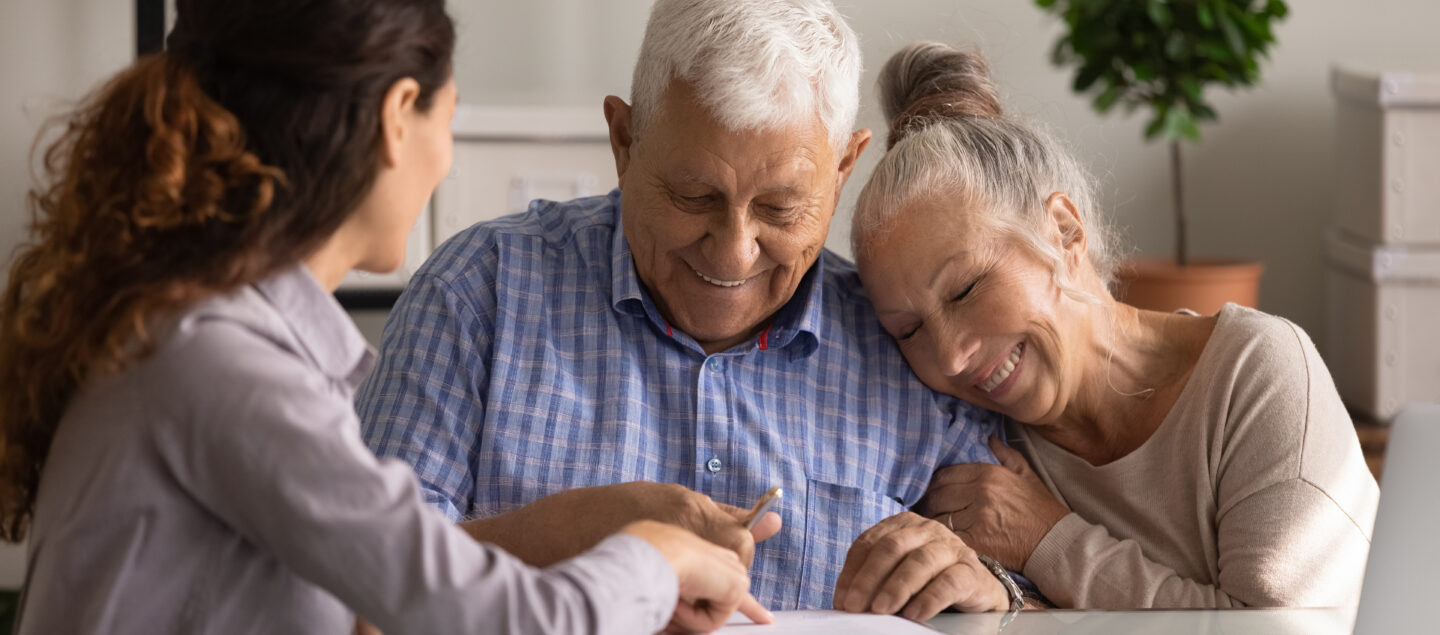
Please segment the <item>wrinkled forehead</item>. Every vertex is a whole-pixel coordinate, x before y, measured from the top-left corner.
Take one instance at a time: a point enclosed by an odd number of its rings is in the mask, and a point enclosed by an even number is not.
[[[984,203],[970,198],[951,188],[945,188],[940,191],[912,196],[888,206],[883,213],[870,215],[866,222],[852,228],[854,250],[857,262],[873,255],[885,256],[893,252],[899,253],[911,249],[937,250],[951,247],[973,251],[995,248],[1006,240],[988,221]]]
[[[672,177],[718,185],[717,179],[744,179],[775,183],[763,187],[781,187],[785,181],[796,182],[812,179],[836,168],[838,160],[828,143],[823,125],[817,116],[787,125],[738,128],[720,119],[683,84],[677,84],[663,102],[667,107],[638,141],[633,150],[637,160],[649,162]]]

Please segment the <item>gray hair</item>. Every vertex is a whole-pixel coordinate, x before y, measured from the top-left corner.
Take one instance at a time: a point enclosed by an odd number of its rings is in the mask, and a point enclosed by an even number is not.
[[[891,119],[890,148],[859,195],[851,234],[855,253],[860,254],[864,242],[887,230],[901,211],[917,201],[943,196],[955,198],[956,210],[967,206],[988,211],[980,216],[983,225],[1011,238],[1052,267],[1055,284],[1071,298],[1091,303],[1102,300],[1079,286],[1065,264],[1063,252],[1045,237],[1049,217],[1045,202],[1052,193],[1062,192],[1072,201],[1086,230],[1088,259],[1107,288],[1113,284],[1117,247],[1104,219],[1094,208],[1092,179],[1064,148],[1044,131],[1004,118],[983,57],[941,44],[922,42],[907,46],[885,63],[879,82],[886,114]]]
[[[691,83],[705,107],[727,127],[734,130],[771,129],[808,121],[818,113],[834,149],[844,149],[858,112],[861,59],[857,37],[829,0],[657,0],[652,9],[632,81],[633,122],[637,135],[659,110],[662,96],[673,78]]]

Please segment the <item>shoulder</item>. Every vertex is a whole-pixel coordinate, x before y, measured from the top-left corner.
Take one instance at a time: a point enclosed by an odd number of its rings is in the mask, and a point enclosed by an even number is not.
[[[889,337],[880,325],[872,303],[861,283],[855,265],[849,260],[825,248],[824,253],[823,279],[819,283],[823,285],[823,305],[827,323],[837,325],[847,336],[857,336],[867,340],[881,340],[889,342]]]
[[[565,201],[534,200],[526,211],[475,224],[444,241],[429,257],[417,275],[433,277],[446,282],[454,283],[479,270],[493,270],[500,262],[517,258],[536,259],[575,247],[575,253],[592,253],[602,248],[607,251],[615,230],[618,213],[619,195],[617,191],[610,194]]]
[[[537,200],[531,202],[527,211],[475,224],[449,238],[433,251],[412,278],[399,303],[403,306],[416,301],[425,302],[422,290],[433,286],[468,301],[481,301],[494,296],[501,277],[532,277],[542,272],[565,271],[575,272],[598,268],[608,272],[610,266],[611,246],[617,226],[619,207],[619,190],[606,195],[563,201]],[[474,307],[482,314],[484,307]]]
[[[1207,347],[1206,376],[1213,393],[1205,397],[1217,416],[1225,419],[1221,436],[1226,464],[1268,474],[1271,480],[1304,476],[1321,467],[1338,469],[1359,454],[1351,422],[1327,370],[1307,333],[1291,321],[1248,308],[1227,305]]]
[[[822,320],[819,337],[823,343],[821,350],[829,350],[831,354],[842,353],[859,358],[866,365],[895,367],[906,364],[893,340],[880,324],[872,304],[861,283],[853,263],[828,249],[824,253],[823,278],[817,282],[822,285]]]
[[[232,414],[274,405],[282,394],[299,394],[306,398],[320,397],[326,393],[324,375],[309,362],[283,320],[249,287],[230,294],[204,301],[184,312],[166,331],[152,355],[138,364],[141,380],[150,390],[172,396],[165,402],[191,416],[208,409],[224,409]]]
[[[1310,338],[1302,328],[1287,319],[1255,309],[1228,303],[1222,310],[1213,337],[1219,337],[1222,345],[1242,355],[1260,360],[1273,358],[1280,362],[1297,359],[1314,346]]]
[[[1221,376],[1233,386],[1238,396],[1247,395],[1258,398],[1280,391],[1293,399],[1303,399],[1312,379],[1329,376],[1309,335],[1300,327],[1287,319],[1230,303],[1222,310],[1205,352],[1207,374]]]
[[[179,425],[179,446],[192,446],[192,442],[231,441],[296,419],[327,420],[341,419],[351,406],[333,390],[323,371],[314,366],[279,318],[250,287],[231,294],[201,302],[183,313],[159,335],[154,352],[128,367],[134,395],[127,397],[139,406],[147,425],[173,429]]]

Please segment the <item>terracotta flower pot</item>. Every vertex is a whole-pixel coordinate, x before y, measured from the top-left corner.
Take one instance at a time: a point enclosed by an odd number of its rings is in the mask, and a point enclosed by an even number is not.
[[[1191,309],[1202,315],[1210,315],[1219,311],[1227,301],[1255,308],[1258,302],[1259,281],[1264,269],[1263,263],[1216,260],[1193,260],[1189,266],[1179,267],[1172,260],[1130,260],[1122,264],[1117,272],[1118,286],[1116,297],[1122,301],[1138,308],[1168,312],[1183,308]]]

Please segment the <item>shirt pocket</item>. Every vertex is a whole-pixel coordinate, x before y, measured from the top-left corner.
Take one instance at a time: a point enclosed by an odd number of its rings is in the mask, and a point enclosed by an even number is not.
[[[902,504],[884,493],[845,485],[810,479],[807,483],[805,506],[805,520],[807,527],[804,555],[801,561],[801,586],[798,604],[800,608],[831,608],[834,586],[850,548],[861,533],[888,517],[907,510]]]

